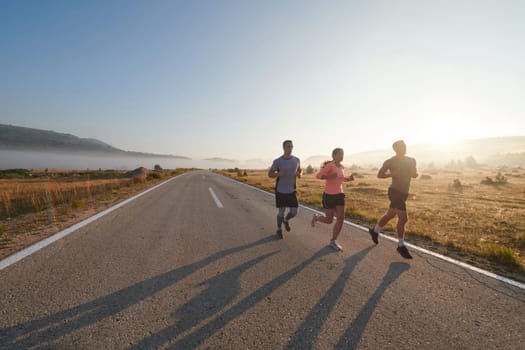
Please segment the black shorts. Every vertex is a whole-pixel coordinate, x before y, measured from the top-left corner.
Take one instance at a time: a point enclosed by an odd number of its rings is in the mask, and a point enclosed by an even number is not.
[[[335,209],[337,205],[338,206],[345,206],[345,194],[343,193],[336,194],[332,195],[324,193],[323,192],[322,202],[323,208],[326,209]]]
[[[275,192],[276,206],[278,208],[286,207],[293,208],[291,207],[297,208],[298,206],[298,202],[296,194],[296,192],[290,193],[285,193]]]
[[[388,188],[388,197],[391,203],[390,204],[390,208],[398,209],[399,210],[406,211],[406,201],[408,198],[408,194],[406,194],[392,188]]]

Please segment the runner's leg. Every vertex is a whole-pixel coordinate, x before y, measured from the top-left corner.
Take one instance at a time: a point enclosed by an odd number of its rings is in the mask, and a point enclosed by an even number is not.
[[[277,225],[278,229],[281,229],[283,221],[284,221],[284,213],[286,208],[284,207],[280,207],[279,209],[278,207],[277,221]]]
[[[332,240],[336,240],[338,236],[341,231],[344,221],[345,210],[345,206],[336,206],[335,210],[336,222],[333,227],[333,231]]]
[[[285,220],[287,221],[296,216],[298,211],[298,208],[296,207],[292,207],[288,209],[290,210],[286,216]]]
[[[330,224],[333,222],[334,212],[335,214],[335,209],[325,209],[325,216],[317,216],[316,219],[317,222],[321,222],[326,224]]]
[[[397,210],[398,220],[396,228],[399,242],[399,246],[403,246],[404,244],[405,226],[408,221],[408,216],[406,211],[401,210]]]

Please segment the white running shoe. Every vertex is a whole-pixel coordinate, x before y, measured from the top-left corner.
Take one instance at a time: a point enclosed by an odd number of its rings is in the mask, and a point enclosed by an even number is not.
[[[343,249],[341,245],[339,244],[334,240],[330,240],[329,246],[338,251],[342,251]]]

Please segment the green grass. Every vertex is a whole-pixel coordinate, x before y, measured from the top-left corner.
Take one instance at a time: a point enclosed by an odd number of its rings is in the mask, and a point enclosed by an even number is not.
[[[500,244],[490,243],[482,245],[482,250],[487,257],[497,263],[505,266],[513,268],[517,268],[521,267],[520,261],[512,249],[509,248]]]

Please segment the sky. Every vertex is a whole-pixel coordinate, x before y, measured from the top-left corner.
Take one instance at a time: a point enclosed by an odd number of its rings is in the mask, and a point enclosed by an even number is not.
[[[68,133],[80,137],[95,138],[123,150],[178,155],[199,159],[217,157],[240,160],[277,158],[282,152],[282,140],[293,139],[295,154],[302,158],[317,155],[329,155],[334,147],[343,147],[347,154],[387,148],[397,139],[403,139],[409,144],[434,143],[445,144],[458,140],[489,137],[525,135],[525,1],[401,0],[370,1],[250,0],[137,1],[133,0],[112,1],[0,0],[0,123]]]

